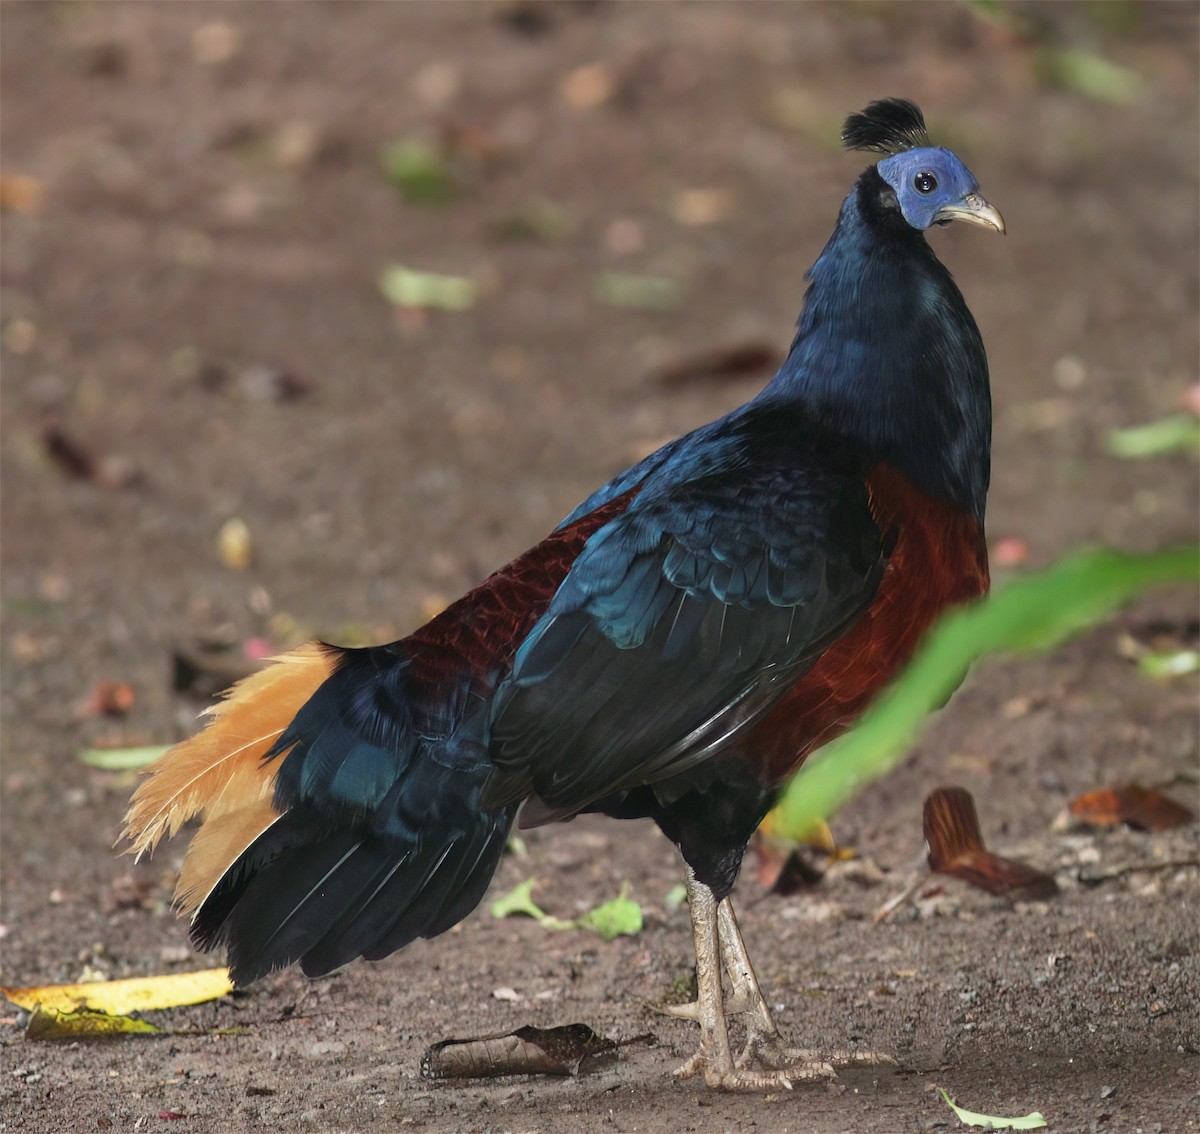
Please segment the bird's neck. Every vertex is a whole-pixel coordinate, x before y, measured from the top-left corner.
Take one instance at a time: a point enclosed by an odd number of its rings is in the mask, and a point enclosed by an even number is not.
[[[864,173],[843,205],[835,231],[808,275],[810,284],[794,341],[784,365],[756,401],[781,399],[800,404],[829,427],[898,468],[927,496],[971,510],[982,523],[989,477],[991,412],[986,356],[976,324],[952,279],[919,232],[906,225],[889,197],[890,189],[873,167]]]

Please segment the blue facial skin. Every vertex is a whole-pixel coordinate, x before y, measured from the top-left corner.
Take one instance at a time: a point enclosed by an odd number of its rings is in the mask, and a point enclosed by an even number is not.
[[[962,204],[968,196],[978,193],[979,187],[975,177],[956,155],[943,148],[935,147],[909,150],[880,161],[877,166],[878,172],[895,191],[904,218],[912,227],[924,231],[935,223],[948,223],[949,217],[939,221],[937,215],[944,207]]]

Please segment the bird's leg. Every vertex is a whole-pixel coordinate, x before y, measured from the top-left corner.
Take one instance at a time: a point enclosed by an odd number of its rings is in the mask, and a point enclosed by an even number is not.
[[[890,1065],[895,1062],[888,1056],[873,1052],[838,1049],[822,1052],[786,1047],[761,990],[740,931],[730,898],[726,896],[718,906],[718,922],[723,964],[730,978],[740,1013],[745,1016],[746,1044],[735,1065],[740,1070],[757,1064],[781,1074],[791,1081],[804,1081],[836,1078],[838,1067]]]
[[[730,898],[726,896],[718,905],[718,926],[723,964],[729,977],[742,1014],[746,1017],[746,1046],[736,1064],[740,1067],[748,1066],[763,1052],[781,1045],[781,1037],[762,993],[739,928]]]
[[[735,1074],[725,1015],[721,974],[720,945],[718,925],[718,903],[711,889],[697,880],[689,866],[686,875],[686,886],[695,944],[697,983],[697,1001],[672,1013],[694,1019],[701,1029],[700,1047],[675,1074],[681,1077],[690,1077],[701,1071],[709,1087],[722,1087],[726,1077]]]
[[[662,1009],[670,1014],[697,1021],[702,1033],[699,1050],[675,1073],[683,1078],[702,1073],[709,1087],[728,1090],[791,1088],[793,1082],[836,1078],[838,1066],[870,1066],[893,1063],[889,1056],[843,1050],[821,1053],[787,1047],[777,1029],[756,978],[728,896],[718,903],[711,889],[687,870],[687,889],[696,949],[697,1001]],[[727,1014],[745,1015],[746,1046],[735,1063],[729,1038]],[[734,994],[727,1003],[722,985],[722,969],[728,974]]]
[[[695,942],[697,979],[697,1001],[675,1010],[672,1014],[694,1019],[701,1028],[700,1048],[675,1074],[686,1078],[701,1072],[709,1088],[728,1090],[745,1090],[790,1088],[793,1075],[790,1067],[785,1069],[770,1068],[761,1072],[734,1062],[728,1033],[722,971],[735,957],[745,959],[737,974],[729,972],[736,994],[742,992],[732,1006],[735,1011],[754,1010],[754,992],[768,1028],[775,1030],[737,931],[736,922],[731,922],[738,943],[732,954],[722,938],[720,906],[711,888],[698,880],[689,868],[687,872],[687,889]],[[751,993],[745,979],[745,973],[754,987]]]

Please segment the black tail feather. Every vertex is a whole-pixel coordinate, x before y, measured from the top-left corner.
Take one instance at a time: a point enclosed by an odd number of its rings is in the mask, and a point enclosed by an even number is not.
[[[479,815],[479,825],[444,842],[415,842],[369,834],[361,830],[318,831],[298,814],[288,814],[247,851],[200,908],[193,923],[192,938],[203,949],[226,943],[231,976],[241,986],[298,961],[308,976],[322,976],[359,956],[380,959],[420,936],[435,936],[466,916],[482,899],[505,844],[513,809]]]

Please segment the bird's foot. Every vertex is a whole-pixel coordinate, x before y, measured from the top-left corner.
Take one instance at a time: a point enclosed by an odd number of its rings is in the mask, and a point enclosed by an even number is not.
[[[842,1071],[879,1067],[894,1068],[897,1064],[891,1056],[871,1051],[840,1049],[820,1051],[788,1047],[779,1035],[760,1034],[752,1031],[740,1056],[731,1065],[722,1065],[720,1061],[712,1059],[703,1046],[674,1072],[679,1079],[702,1075],[709,1088],[731,1091],[792,1089],[796,1084],[835,1080]]]
[[[744,1048],[735,1065],[738,1070],[760,1067],[785,1077],[792,1083],[836,1079],[842,1071],[876,1067],[896,1068],[896,1061],[889,1055],[873,1051],[842,1049],[823,1051],[787,1047],[778,1033],[763,1035],[751,1030]]]
[[[710,1089],[730,1091],[747,1091],[793,1089],[793,1080],[799,1077],[790,1073],[791,1068],[757,1070],[750,1067],[732,1063],[725,1065],[711,1059],[702,1047],[674,1072],[676,1077],[688,1078],[701,1074]]]

